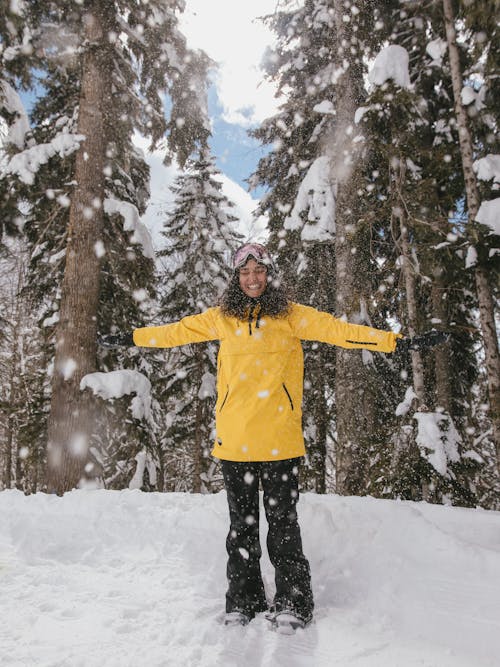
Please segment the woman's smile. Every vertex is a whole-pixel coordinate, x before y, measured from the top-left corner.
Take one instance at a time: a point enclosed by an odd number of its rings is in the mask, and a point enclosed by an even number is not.
[[[263,294],[267,286],[267,269],[264,265],[259,263],[252,258],[250,258],[244,266],[239,271],[239,281],[242,291],[248,296],[252,298],[258,298]]]

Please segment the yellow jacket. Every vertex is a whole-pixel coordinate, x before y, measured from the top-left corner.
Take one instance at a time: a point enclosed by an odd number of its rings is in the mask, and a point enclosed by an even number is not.
[[[305,450],[302,429],[303,359],[301,340],[313,340],[352,349],[365,348],[381,352],[394,352],[399,334],[347,323],[329,314],[307,306],[293,303],[289,315],[281,318],[266,316],[258,318],[258,305],[245,322],[223,315],[219,307],[211,308],[201,314],[185,317],[179,321],[161,326],[136,329],[133,333],[134,344],[145,347],[168,348],[192,343],[219,340],[216,417],[216,438],[212,453],[216,458],[235,461],[268,461],[304,456]]]

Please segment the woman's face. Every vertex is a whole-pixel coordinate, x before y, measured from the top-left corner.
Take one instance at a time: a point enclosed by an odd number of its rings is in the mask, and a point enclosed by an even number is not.
[[[242,268],[239,269],[239,281],[240,287],[245,294],[252,298],[258,298],[263,294],[267,286],[267,269],[265,265],[259,263],[251,257]]]

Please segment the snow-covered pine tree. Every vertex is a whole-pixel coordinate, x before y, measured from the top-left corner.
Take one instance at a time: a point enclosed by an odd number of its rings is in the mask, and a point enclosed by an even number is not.
[[[223,193],[218,171],[207,147],[203,146],[187,163],[185,170],[176,180],[172,188],[175,198],[170,211],[166,214],[162,233],[165,239],[165,247],[159,253],[161,268],[159,276],[160,306],[158,316],[160,321],[167,322],[201,311],[216,304],[230,277],[230,257],[241,240],[234,227],[236,217],[230,212],[234,205]],[[209,456],[214,432],[213,411],[214,407],[217,346],[213,343],[184,346],[167,351],[161,370],[161,376],[155,384],[157,395],[163,409],[160,443],[164,462],[165,488],[173,490],[212,491],[220,489],[220,476]]]
[[[371,278],[376,265],[370,254],[370,234],[364,218],[367,208],[365,198],[364,163],[367,153],[364,136],[356,127],[356,113],[366,97],[365,80],[367,61],[379,46],[385,34],[384,15],[392,3],[345,4],[339,0],[333,0],[331,10],[334,26],[334,48],[332,52],[332,66],[335,73],[335,122],[327,141],[327,150],[332,163],[331,171],[336,184],[336,228],[335,245],[336,267],[336,312],[350,321],[384,327],[388,326],[383,313],[379,313],[371,297]],[[336,460],[337,490],[344,494],[360,494],[371,492],[371,462],[388,438],[383,412],[384,394],[381,385],[378,368],[382,360],[374,358],[369,352],[354,353],[338,348],[336,352],[335,392],[337,415],[337,443]]]
[[[500,481],[500,354],[495,316],[495,303],[492,284],[498,285],[498,281],[490,283],[490,273],[494,273],[498,279],[498,261],[492,263],[491,258],[498,255],[500,199],[481,201],[474,165],[474,157],[489,157],[490,144],[482,142],[486,125],[488,137],[498,126],[498,107],[491,106],[476,124],[468,121],[478,107],[474,86],[465,86],[464,69],[460,59],[460,52],[457,37],[458,27],[463,24],[463,16],[456,14],[451,0],[443,0],[443,21],[446,37],[461,160],[463,170],[469,223],[467,229],[474,255],[470,262],[473,267],[479,306],[481,329],[484,347],[488,384],[488,391],[498,478]],[[476,55],[476,59],[465,75],[478,82],[479,95],[486,99],[489,85],[498,74],[498,13],[492,3],[484,17],[479,17],[477,11],[470,15],[468,25],[477,48],[466,56]],[[494,94],[495,89],[483,106],[499,101]],[[480,29],[484,26],[493,29],[490,35]],[[474,125],[480,128],[479,137],[475,136]],[[467,2],[463,11],[467,15]],[[492,255],[491,249],[494,244],[495,249]],[[470,109],[470,115],[466,110],[467,105]],[[488,80],[484,76],[486,69]]]
[[[268,119],[250,134],[273,148],[259,163],[256,171],[250,180],[251,185],[264,185],[269,189],[260,204],[260,210],[268,216],[270,233],[269,244],[276,254],[286,282],[294,298],[333,313],[335,305],[335,256],[334,252],[335,220],[334,184],[330,177],[322,142],[330,122],[333,104],[324,102],[334,97],[330,66],[331,14],[325,9],[324,21],[316,20],[316,3],[306,2],[303,8],[293,11],[285,2],[283,10],[266,19],[277,36],[277,46],[269,52],[265,62],[266,75],[276,82],[280,93],[286,92],[287,99],[276,116]],[[308,446],[303,481],[306,487],[323,493],[327,487],[327,457],[332,438],[334,352],[326,346],[315,344],[305,344],[305,426]]]
[[[53,90],[59,86],[60,100],[66,99],[61,81],[73,77],[75,95],[73,108],[61,111],[45,121],[45,129],[52,129],[51,140],[19,155],[17,164],[31,167],[32,186],[40,166],[68,156],[82,140],[76,133],[87,135],[87,143],[77,155],[75,165],[68,178],[48,185],[51,179],[45,179],[44,189],[33,192],[39,199],[45,196],[65,210],[64,223],[53,236],[63,239],[58,258],[53,248],[40,247],[48,265],[50,257],[60,260],[65,276],[63,283],[56,282],[63,300],[58,311],[57,336],[65,342],[58,346],[50,422],[50,438],[54,443],[49,487],[60,492],[77,484],[87,460],[88,439],[94,419],[84,416],[89,400],[79,390],[80,377],[96,369],[95,331],[98,325],[105,327],[111,323],[128,329],[139,323],[153,269],[151,244],[139,220],[147,195],[147,169],[142,156],[132,147],[132,133],[137,130],[157,144],[167,132],[166,147],[170,156],[177,152],[184,156],[192,150],[197,139],[206,136],[205,116],[199,112],[196,82],[204,75],[206,61],[201,55],[189,52],[176,24],[182,2],[158,2],[68,4],[57,2],[45,3],[43,7],[17,3],[36,30],[39,59],[36,66],[49,77]],[[87,442],[80,452],[72,451],[70,445],[77,433],[83,433]],[[170,119],[164,117],[164,93],[171,94]],[[49,227],[57,216],[54,205],[54,218],[50,215],[41,231]],[[26,176],[26,169],[18,169],[17,176]],[[113,297],[112,307],[105,303],[111,293]],[[117,299],[125,295],[125,302],[121,308]],[[99,294],[100,281],[104,290]]]
[[[26,242],[21,238],[27,207],[17,186],[5,174],[11,158],[25,147],[30,140],[30,123],[19,93],[28,90],[33,82],[32,70],[35,64],[34,32],[30,17],[23,15],[24,3],[12,3],[2,0],[0,8],[0,198],[2,213],[0,224],[0,268],[2,296],[0,310],[1,331],[0,340],[0,363],[2,379],[0,454],[0,464],[2,471],[2,482],[6,487],[15,486],[26,491],[36,491],[43,480],[45,465],[46,392],[43,350],[37,332],[36,307],[27,289],[29,277],[29,253]]]
[[[354,124],[355,112],[365,94],[363,78],[365,62],[385,33],[374,29],[381,12],[375,2],[364,6],[327,0],[308,0],[297,10],[292,3],[284,3],[285,10],[267,18],[278,37],[277,49],[267,57],[266,69],[287,99],[279,113],[251,134],[266,144],[273,144],[273,150],[261,161],[250,183],[267,185],[270,189],[260,206],[269,215],[272,245],[276,248],[287,279],[303,301],[356,322],[385,325],[383,315],[373,314],[369,296],[371,263],[368,252],[368,229],[362,218],[364,190],[359,175],[362,145]],[[312,482],[311,486],[319,491],[325,490],[325,454],[328,442],[335,438],[335,489],[342,493],[364,493],[366,488],[369,453],[373,443],[384,438],[379,417],[376,374],[369,355],[313,346],[312,354],[306,354],[306,386],[305,409]]]
[[[32,333],[36,328],[36,319],[32,304],[25,291],[29,257],[22,239],[11,240],[5,239],[4,251],[0,264],[0,320],[1,324],[0,351],[0,488],[17,488],[27,492],[35,492],[44,473],[45,455],[45,446],[42,436],[44,432],[43,426],[46,416],[43,410],[45,377],[40,339]]]
[[[478,465],[472,463],[469,412],[466,406],[474,402],[472,386],[477,371],[471,316],[472,307],[470,277],[464,272],[460,217],[455,211],[463,196],[463,183],[460,171],[456,131],[451,105],[451,81],[447,67],[442,63],[446,48],[442,35],[442,18],[438,6],[416,3],[404,3],[392,22],[391,46],[380,53],[372,69],[373,91],[366,103],[360,123],[372,139],[372,157],[377,168],[371,183],[371,213],[375,252],[384,258],[381,271],[393,280],[400,269],[404,278],[406,307],[398,313],[397,304],[386,298],[387,306],[412,334],[434,326],[445,329],[451,326],[455,333],[451,343],[423,356],[412,353],[414,393],[419,404],[446,414],[460,433],[459,460],[449,461],[450,467],[443,475],[427,462],[423,440],[418,434],[417,417],[402,402],[400,415],[406,416],[400,432],[401,443],[396,435],[392,462],[378,478],[379,483],[406,497],[420,498],[423,491],[427,498],[440,502],[445,495],[461,505],[473,503],[472,474]],[[391,294],[382,282],[380,289],[385,294]],[[428,451],[432,451],[433,444],[427,441]]]
[[[29,123],[25,109],[17,91],[29,89],[32,81],[33,54],[32,33],[29,22],[23,14],[21,3],[12,3],[7,0],[1,0],[0,5],[0,175],[4,172],[10,156],[24,147],[25,137],[29,130]],[[0,177],[0,200],[2,208],[2,215],[0,221],[0,249],[5,239],[5,235],[15,236],[19,231],[19,213],[15,200],[10,196],[8,180]]]

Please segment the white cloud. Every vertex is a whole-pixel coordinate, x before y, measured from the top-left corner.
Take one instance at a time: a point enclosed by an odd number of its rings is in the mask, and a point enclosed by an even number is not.
[[[137,134],[134,137],[134,145],[142,151],[145,159],[150,168],[150,197],[146,211],[141,220],[146,226],[151,234],[155,250],[159,250],[164,244],[164,240],[161,235],[163,220],[165,215],[173,201],[173,195],[170,190],[170,186],[181,172],[175,162],[168,166],[163,164],[164,154],[157,150],[149,152],[149,140]]]
[[[218,65],[214,78],[220,103],[223,108],[223,118],[228,122],[244,126],[255,125],[275,113],[280,102],[275,97],[275,87],[265,80],[259,66],[267,47],[274,43],[274,36],[258,18],[275,12],[279,4],[279,0],[254,0],[250,2],[233,0],[186,0],[186,11],[180,16],[181,30],[186,37],[191,48],[204,50]],[[136,136],[134,143],[141,148],[151,169],[151,196],[147,210],[142,219],[152,234],[154,247],[158,250],[165,244],[161,232],[164,218],[174,199],[169,188],[181,170],[174,164],[167,167],[163,164],[163,155],[158,151],[149,153],[146,140]],[[230,212],[239,219],[238,230],[246,239],[265,241],[267,234],[265,217],[255,219],[254,212],[258,204],[245,189],[222,173],[220,179],[223,185],[223,193],[236,205]]]
[[[254,213],[258,205],[258,200],[252,199],[251,195],[238,184],[223,174],[220,174],[219,179],[222,184],[222,190],[224,194],[235,206],[227,211],[232,215],[238,218],[239,222],[236,225],[236,230],[244,236],[243,242],[249,240],[263,242],[267,239],[268,233],[266,228],[267,222],[267,218],[263,216],[256,217]]]
[[[259,123],[276,112],[279,100],[275,99],[275,86],[264,80],[264,75],[259,66],[266,48],[274,43],[274,36],[258,18],[275,12],[278,0],[256,0],[248,1],[222,0],[187,0],[185,13],[181,16],[181,29],[187,38],[190,47],[204,50],[219,66],[215,78],[218,96],[224,110],[224,119],[228,122],[246,126]]]

